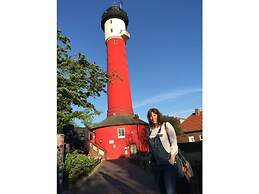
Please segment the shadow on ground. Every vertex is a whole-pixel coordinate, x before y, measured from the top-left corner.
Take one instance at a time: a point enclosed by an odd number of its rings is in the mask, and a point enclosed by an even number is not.
[[[75,185],[71,186],[68,190],[62,192],[62,194],[104,194],[102,193],[109,194],[159,194],[159,190],[155,178],[152,174],[147,172],[138,166],[132,163],[127,159],[122,158],[117,160],[103,161],[102,163],[91,176],[82,179],[78,181]]]

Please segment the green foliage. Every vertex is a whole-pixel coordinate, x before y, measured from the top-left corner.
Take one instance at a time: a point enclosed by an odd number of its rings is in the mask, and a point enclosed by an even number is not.
[[[174,128],[177,136],[178,135],[184,134],[184,133],[180,125],[180,121],[176,118],[171,116],[163,116],[163,121],[165,122],[169,122]]]
[[[94,168],[96,165],[100,163],[100,160],[91,158],[90,157],[80,153],[76,150],[71,153],[66,154],[65,161],[65,171],[68,176],[68,179],[70,183],[74,183],[80,177],[88,175]]]
[[[65,141],[68,145],[69,144],[70,151],[79,150],[85,153],[86,153],[87,149],[87,144],[85,140],[86,137],[87,139],[87,130],[88,129],[79,127],[75,127],[72,125],[66,125],[63,129],[63,130],[65,137]]]
[[[70,54],[71,48],[70,39],[67,37],[62,35],[60,30],[57,31],[57,123],[58,133],[62,133],[62,128],[67,125],[72,123],[75,118],[77,118],[82,121],[86,121],[88,125],[93,116],[100,113],[93,104],[89,102],[89,98],[95,98],[99,96],[101,92],[106,92],[105,88],[108,81],[108,77],[107,73],[102,70],[96,63],[90,63],[86,58],[84,54],[80,53],[74,54],[75,55]],[[78,110],[74,110],[73,107],[78,107]]]

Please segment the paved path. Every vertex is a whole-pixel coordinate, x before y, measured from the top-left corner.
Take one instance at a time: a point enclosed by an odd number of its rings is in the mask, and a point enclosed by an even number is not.
[[[145,171],[138,166],[132,163],[126,159],[117,159],[119,160],[103,161],[102,163],[92,175],[85,179],[80,180],[77,184],[68,190],[63,192],[62,194],[159,194],[159,192],[156,181],[153,175]]]

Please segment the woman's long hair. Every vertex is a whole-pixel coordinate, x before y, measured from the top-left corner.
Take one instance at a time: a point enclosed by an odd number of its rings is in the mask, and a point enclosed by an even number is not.
[[[157,122],[160,126],[163,122],[162,117],[162,115],[158,109],[156,108],[151,108],[148,110],[147,117],[149,124],[150,127],[153,128],[155,127],[154,123],[152,122],[150,118],[151,114],[152,113],[157,114]]]

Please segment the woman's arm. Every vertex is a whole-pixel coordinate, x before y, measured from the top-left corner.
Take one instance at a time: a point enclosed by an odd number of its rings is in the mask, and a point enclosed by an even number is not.
[[[171,144],[170,149],[171,156],[169,161],[170,163],[174,163],[175,161],[175,156],[177,155],[178,151],[177,138],[174,127],[168,122],[166,122],[166,128],[167,134]]]

